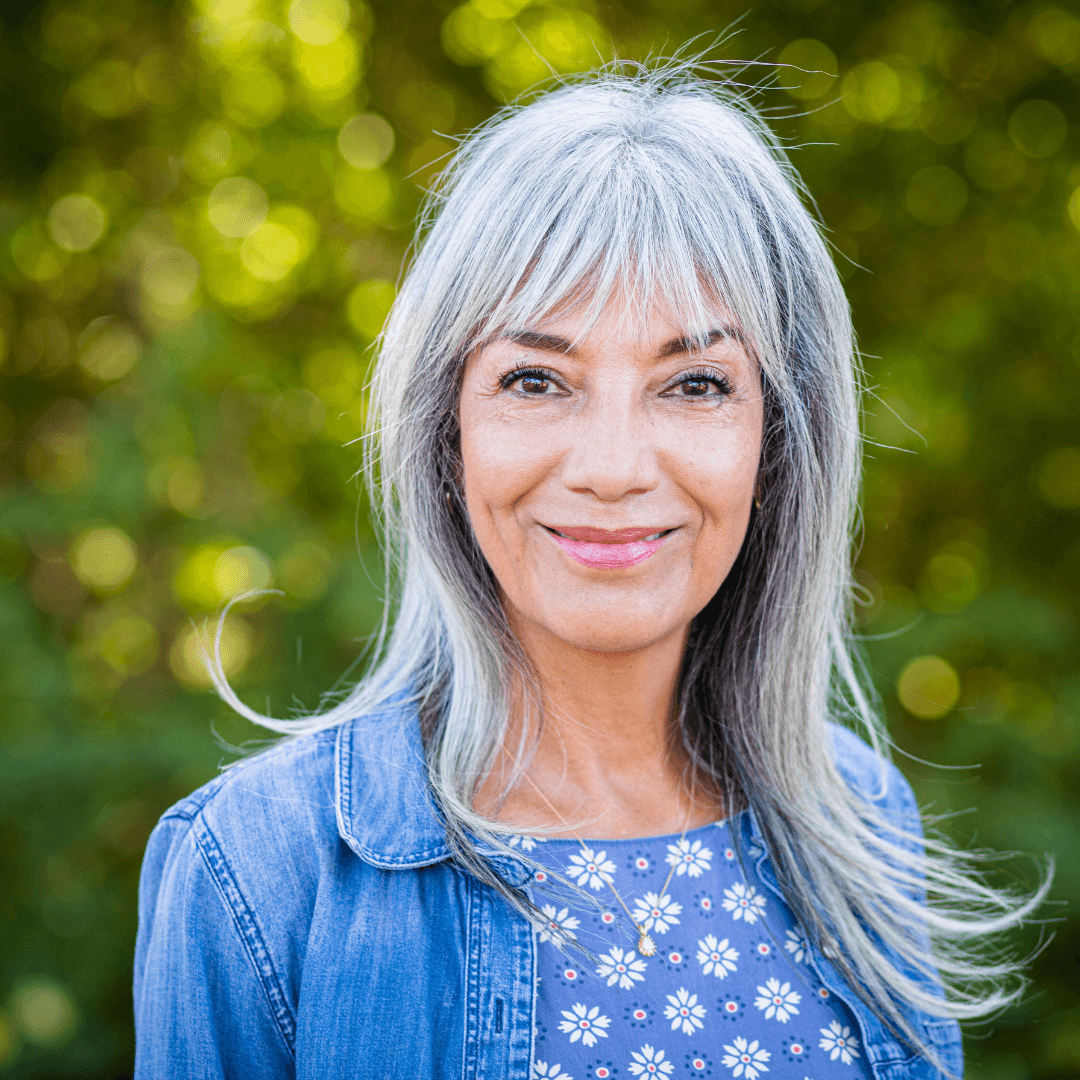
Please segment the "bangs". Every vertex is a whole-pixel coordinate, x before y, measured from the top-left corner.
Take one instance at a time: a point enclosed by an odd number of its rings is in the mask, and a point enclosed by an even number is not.
[[[745,324],[729,299],[697,269],[703,260],[685,244],[685,237],[667,238],[656,219],[618,222],[620,206],[617,200],[612,206],[594,205],[589,227],[583,232],[577,222],[555,221],[520,279],[496,305],[482,327],[480,337],[543,323],[571,312],[583,316],[573,345],[580,344],[608,305],[618,303],[622,320],[632,333],[642,333],[659,306],[685,338],[703,346],[719,320]],[[621,227],[610,229],[605,223],[614,219]]]
[[[507,329],[532,325],[569,309],[584,314],[583,336],[609,302],[618,296],[628,320],[640,327],[659,304],[688,338],[704,343],[719,316],[736,323],[766,371],[785,353],[783,306],[784,266],[806,262],[806,246],[825,248],[781,165],[763,146],[753,118],[692,93],[672,95],[644,114],[617,110],[618,90],[551,98],[529,108],[529,139],[516,132],[520,115],[505,121],[464,153],[447,177],[450,194],[440,213],[441,224],[450,219],[459,238],[468,233],[469,254],[458,263],[461,278],[470,282],[466,309],[478,301],[476,281],[488,282],[481,310],[476,310],[471,343]]]

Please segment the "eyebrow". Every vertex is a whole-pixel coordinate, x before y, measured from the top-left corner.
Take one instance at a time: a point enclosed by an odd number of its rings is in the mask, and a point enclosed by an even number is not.
[[[704,337],[704,344],[700,344],[700,339],[685,337],[676,338],[669,341],[661,348],[658,355],[663,358],[683,353],[692,353],[704,350],[725,339],[732,339],[742,343],[744,337],[735,327],[725,324],[708,332]]]
[[[545,351],[573,355],[576,351],[572,343],[566,339],[557,336],[529,330],[507,331],[499,335],[501,339],[513,342],[524,347]]]
[[[730,339],[743,342],[743,335],[733,326],[724,324],[706,333],[703,347],[700,340],[685,336],[671,339],[662,346],[657,354],[660,359],[683,353],[702,351],[723,340]],[[569,355],[574,355],[577,351],[572,342],[562,337],[531,330],[505,331],[499,337],[527,348]]]

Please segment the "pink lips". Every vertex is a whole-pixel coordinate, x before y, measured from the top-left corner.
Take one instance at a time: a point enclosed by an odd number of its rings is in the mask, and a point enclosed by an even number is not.
[[[626,568],[637,564],[652,556],[664,543],[670,533],[662,528],[644,528],[613,530],[605,530],[588,527],[553,526],[547,527],[548,535],[572,558],[586,567],[597,569],[611,569]],[[663,534],[657,539],[647,540],[658,532]]]

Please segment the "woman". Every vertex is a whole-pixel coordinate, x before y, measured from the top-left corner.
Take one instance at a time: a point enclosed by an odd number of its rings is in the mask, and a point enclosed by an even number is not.
[[[923,842],[911,789],[882,755],[876,716],[858,678],[848,637],[851,531],[859,468],[858,389],[848,308],[834,267],[781,148],[742,100],[714,86],[659,73],[601,74],[506,113],[464,142],[424,223],[424,236],[384,333],[374,385],[377,445],[371,468],[401,594],[375,668],[340,706],[305,721],[275,722],[248,711],[217,674],[220,691],[244,715],[295,738],[226,772],[166,813],[150,841],[143,872],[135,984],[139,1076],[562,1077],[669,1076],[918,1078],[961,1075],[958,1019],[983,1015],[1014,998],[1013,965],[979,963],[964,944],[1023,918],[1032,908],[974,883],[942,845]],[[861,725],[872,747],[830,719]]]

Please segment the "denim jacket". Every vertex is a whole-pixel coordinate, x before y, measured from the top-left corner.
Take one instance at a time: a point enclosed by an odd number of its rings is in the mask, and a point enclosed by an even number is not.
[[[496,892],[454,864],[430,796],[416,716],[402,708],[292,740],[230,769],[164,813],[149,842],[142,871],[134,983],[137,1048],[135,1076],[141,1080],[278,1077],[337,1080],[349,1077],[529,1080],[535,1003],[535,934]],[[843,982],[829,961],[815,949],[811,960],[821,980],[854,1011],[875,1080],[938,1080],[942,1073],[898,1042]],[[849,782],[872,798],[881,783],[880,761],[856,736],[837,728],[834,737],[838,765]],[[911,1013],[953,1077],[963,1073],[959,1029],[954,1021]],[[906,781],[891,767],[890,783],[879,803],[890,817],[917,829],[917,809]],[[754,816],[743,815],[748,850],[768,887],[778,890]],[[511,884],[526,885],[531,871],[514,859],[489,853],[496,870]]]

